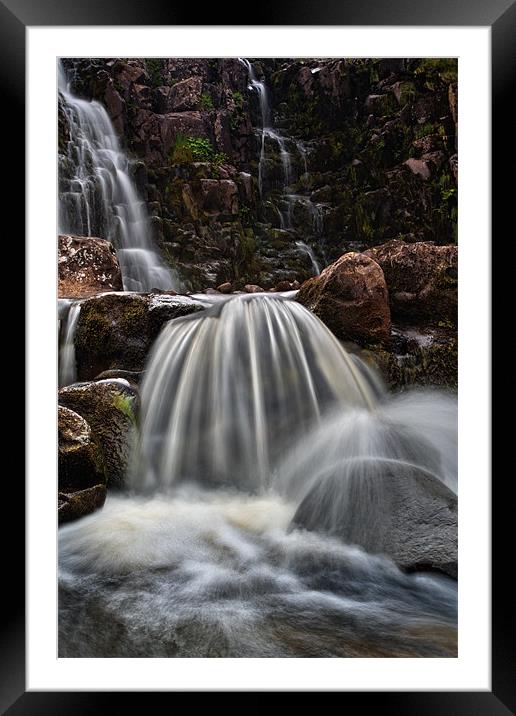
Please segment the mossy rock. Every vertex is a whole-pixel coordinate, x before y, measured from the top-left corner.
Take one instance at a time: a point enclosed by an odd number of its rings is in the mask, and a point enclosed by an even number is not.
[[[139,397],[135,388],[126,381],[119,379],[75,384],[61,389],[58,395],[59,404],[77,413],[89,424],[93,438],[100,449],[101,457],[108,487],[122,487],[125,481],[134,437],[139,403]]]
[[[101,453],[93,438],[91,428],[85,419],[69,408],[58,406],[58,483],[60,491],[72,491],[88,488],[106,481]]]
[[[75,345],[78,380],[91,380],[104,371],[118,369],[136,372],[143,370],[149,351],[163,324],[170,319],[197,311],[202,310],[203,306],[192,299],[158,294],[143,295],[127,293],[101,295],[87,300],[82,303],[75,336]]]

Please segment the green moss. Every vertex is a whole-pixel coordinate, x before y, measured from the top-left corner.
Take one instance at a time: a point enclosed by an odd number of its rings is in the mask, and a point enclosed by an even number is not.
[[[113,406],[118,410],[124,414],[134,424],[136,424],[136,416],[134,410],[134,400],[132,396],[117,393],[113,398]]]

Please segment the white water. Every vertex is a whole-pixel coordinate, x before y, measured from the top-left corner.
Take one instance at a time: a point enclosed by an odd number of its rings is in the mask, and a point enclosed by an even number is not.
[[[75,348],[74,343],[77,324],[80,312],[80,301],[76,301],[71,299],[58,299],[58,312],[59,330],[58,385],[61,387],[72,384],[76,381],[76,369]]]
[[[296,245],[301,249],[308,254],[311,262],[314,275],[318,276],[321,272],[321,270],[314,253],[313,249],[305,243],[301,241],[296,241]]]
[[[133,463],[129,494],[109,495],[104,509],[60,529],[60,656],[226,656],[230,657],[369,656],[454,656],[456,652],[456,582],[440,576],[402,574],[389,560],[325,535],[291,529],[291,521],[302,500],[321,476],[342,474],[342,490],[347,489],[346,466],[354,462],[377,470],[387,462],[413,466],[456,486],[456,407],[452,399],[435,392],[390,397],[364,363],[349,355],[320,321],[294,301],[261,294],[216,300],[205,312],[167,323],[152,352],[142,388],[141,438]],[[373,496],[362,490],[360,508],[367,525],[368,505]]]
[[[216,304],[201,315],[173,321],[166,325],[153,349],[142,390],[141,443],[131,486],[140,490],[168,487],[180,481],[190,480],[208,484],[227,484],[254,490],[269,487],[278,458],[299,433],[311,428],[328,408],[338,403],[344,407],[370,405],[373,399],[372,392],[355,363],[328,329],[313,315],[296,302],[262,296],[243,296]]]
[[[196,491],[192,488],[178,491],[173,496],[157,495],[149,499],[111,495],[102,511],[60,529],[60,617],[59,656],[64,657],[290,657],[413,656],[456,656],[456,583],[437,576],[402,574],[392,563],[326,537],[306,532],[286,532],[295,507],[275,496],[254,497],[223,491]]]
[[[63,69],[60,62],[59,67],[59,90],[70,131],[65,165],[60,168],[59,233],[101,237],[112,242],[117,252],[125,290],[148,291],[155,288],[181,290],[181,284],[175,272],[167,267],[159,255],[152,239],[151,227],[145,204],[138,194],[130,175],[130,161],[122,149],[111,121],[104,107],[99,102],[80,99],[72,94]],[[72,179],[64,179],[72,173]]]

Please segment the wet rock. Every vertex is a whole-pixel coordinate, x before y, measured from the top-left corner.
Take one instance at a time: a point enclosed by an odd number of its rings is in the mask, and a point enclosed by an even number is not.
[[[120,294],[108,294],[87,299],[82,303],[75,336],[75,348],[78,380],[90,380],[106,370],[118,370],[143,371],[148,353],[163,324],[173,318],[186,315],[203,309],[203,305],[193,299],[182,296],[173,296],[165,294],[144,294],[122,293]]]
[[[338,338],[355,340],[361,344],[380,343],[388,343],[390,335],[390,315],[387,288],[382,270],[377,262],[362,254],[351,252],[342,256],[335,262],[323,270],[320,275],[304,282],[299,290],[296,299],[321,319]]]
[[[58,403],[80,415],[90,426],[93,438],[99,447],[108,487],[122,487],[126,476],[132,443],[135,433],[136,417],[138,409],[138,393],[126,380],[112,379],[93,382],[75,384],[61,389],[58,394]]]
[[[117,378],[125,380],[129,383],[138,386],[143,379],[145,371],[130,371],[119,369],[112,370],[108,370],[104,371],[95,377],[94,380],[97,381]]]
[[[122,289],[122,278],[116,254],[111,243],[100,238],[84,237],[69,235],[60,235],[58,239],[58,263],[59,297],[80,298],[90,296],[101,291],[114,291]]]
[[[364,254],[375,260],[383,270],[389,293],[390,308],[394,319],[417,322],[423,320],[444,328],[457,326],[458,269],[458,250],[456,246],[437,246],[429,242],[407,243],[397,239],[368,250]]]
[[[91,428],[84,418],[69,408],[58,406],[58,484],[61,491],[72,491],[81,489],[105,482],[101,453],[98,446],[93,440]]]
[[[384,465],[380,463],[369,471],[364,466],[348,469],[345,475],[332,475],[321,479],[313,486],[301,503],[292,521],[292,526],[328,533],[338,537],[348,544],[357,544],[370,553],[385,555],[393,559],[400,568],[409,571],[438,571],[457,579],[457,499],[455,494],[438,479],[428,472],[413,467]]]
[[[257,285],[251,284],[246,284],[244,287],[244,291],[247,293],[261,293],[265,290],[263,288]]]
[[[58,521],[60,525],[83,517],[102,507],[105,501],[107,492],[106,486],[102,484],[98,484],[89,488],[73,492],[58,492]]]
[[[228,294],[232,292],[233,290],[232,284],[230,282],[226,282],[224,283],[219,285],[216,290],[221,293],[224,294]]]

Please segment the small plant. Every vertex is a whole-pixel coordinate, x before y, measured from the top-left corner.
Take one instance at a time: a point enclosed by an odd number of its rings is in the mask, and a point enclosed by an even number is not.
[[[211,95],[207,93],[202,93],[201,96],[199,104],[200,105],[200,109],[204,110],[208,110],[213,108],[213,101]]]
[[[152,87],[160,87],[163,83],[163,77],[162,75],[164,67],[164,60],[160,58],[147,58],[145,61],[146,66],[149,74]]]
[[[236,90],[238,91],[233,92],[233,98],[235,105],[238,109],[241,109],[243,105],[244,99],[243,95],[240,91]]]
[[[195,162],[210,162],[218,165],[228,163],[229,160],[226,154],[215,151],[209,139],[178,134],[176,138],[176,141],[171,153],[171,163],[176,164]]]
[[[442,201],[446,201],[450,198],[455,196],[457,192],[455,188],[450,188],[448,189],[442,189],[441,191]]]

